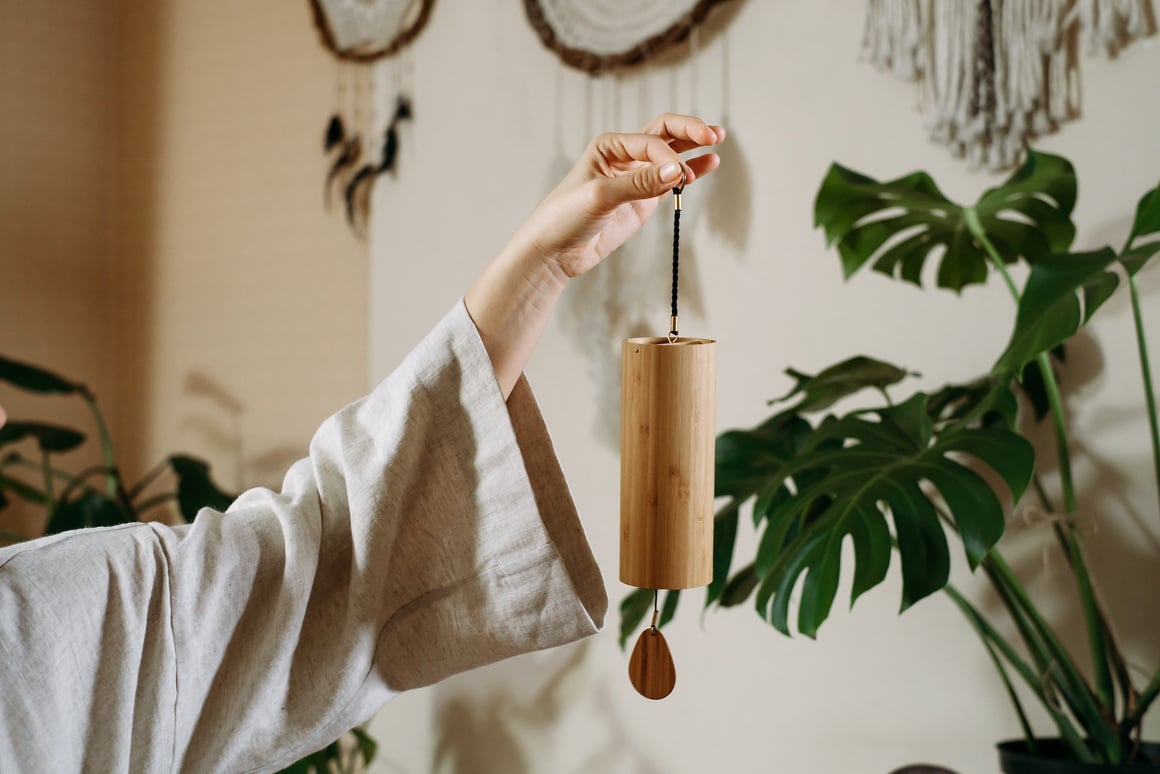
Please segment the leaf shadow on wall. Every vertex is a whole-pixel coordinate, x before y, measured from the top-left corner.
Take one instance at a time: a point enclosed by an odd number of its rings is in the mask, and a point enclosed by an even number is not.
[[[435,714],[436,739],[431,771],[448,774],[537,774],[550,766],[552,771],[579,773],[629,770],[643,774],[660,774],[661,770],[639,752],[619,720],[606,686],[601,682],[595,693],[596,707],[590,707],[585,695],[591,676],[585,666],[591,643],[590,639],[543,656],[556,659],[558,666],[550,667],[548,679],[530,697],[518,695],[511,685],[527,684],[528,668],[525,659],[489,667],[487,674],[502,677],[482,691],[454,695],[441,701]],[[607,726],[608,732],[586,758],[577,762],[546,759],[537,751],[553,749],[552,735],[558,733],[570,714],[583,707]]]
[[[200,371],[190,371],[183,384],[185,396],[202,400],[205,408],[189,414],[182,422],[182,427],[196,431],[216,457],[232,461],[233,467],[229,480],[222,482],[239,491],[255,483],[276,489],[291,466],[306,455],[306,449],[288,445],[275,447],[256,453],[247,453],[241,422],[247,408],[240,400],[218,381]]]
[[[1102,459],[1075,432],[1073,401],[1083,402],[1081,392],[1105,376],[1103,354],[1091,334],[1083,330],[1068,342],[1065,362],[1059,370],[1059,380],[1071,438],[1072,463],[1076,471],[1077,520],[1088,566],[1098,595],[1138,686],[1146,682],[1160,656],[1160,619],[1150,613],[1155,607],[1155,589],[1160,587],[1160,542],[1157,538],[1157,514],[1142,514],[1126,493],[1154,486],[1150,480],[1132,480],[1120,469]],[[1086,628],[1073,574],[1051,528],[1060,515],[1040,508],[1033,492],[1028,492],[998,547],[1039,608],[1086,673],[1090,674]],[[1058,466],[1051,419],[1021,428],[1036,449],[1036,466],[1055,509],[1062,508],[1062,498],[1057,484]],[[1082,425],[1116,431],[1127,423],[1143,429],[1140,407],[1122,411],[1110,407],[1087,419]],[[1019,639],[1000,600],[989,590],[982,604],[987,615],[1012,642]]]

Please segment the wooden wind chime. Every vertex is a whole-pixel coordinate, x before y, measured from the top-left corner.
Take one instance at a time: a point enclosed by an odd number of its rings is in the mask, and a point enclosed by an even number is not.
[[[635,689],[649,699],[664,699],[674,688],[676,677],[671,651],[657,626],[656,592],[660,589],[684,589],[707,585],[712,581],[713,530],[716,342],[710,339],[682,337],[678,331],[679,228],[684,177],[681,186],[674,189],[674,218],[670,331],[667,336],[627,338],[622,345],[621,494],[620,578],[624,584],[654,590],[653,624],[639,636],[630,658],[628,673]]]

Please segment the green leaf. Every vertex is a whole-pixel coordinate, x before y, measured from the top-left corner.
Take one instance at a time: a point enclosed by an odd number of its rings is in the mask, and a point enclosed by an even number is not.
[[[883,389],[900,381],[910,374],[906,370],[888,363],[864,356],[857,356],[827,368],[814,377],[792,369],[786,369],[785,373],[798,381],[795,387],[785,395],[770,401],[771,404],[788,400],[801,394],[801,400],[793,406],[792,410],[798,413],[807,413],[827,409],[840,400],[867,388]]]
[[[1056,347],[1076,333],[1112,293],[1118,282],[1118,277],[1106,269],[1118,256],[1107,247],[1093,252],[1064,254],[1041,260],[1033,266],[1020,300],[1014,329],[1007,347],[991,371],[998,378],[1021,377],[1026,364]]]
[[[713,579],[707,590],[705,607],[709,607],[720,595],[724,587],[732,561],[735,546],[739,517],[737,500],[732,500],[715,515],[713,547]]]
[[[883,183],[834,163],[827,174],[815,199],[815,225],[823,227],[828,245],[837,245],[846,279],[871,260],[876,271],[919,285],[926,261],[941,253],[936,285],[959,292],[965,285],[985,282],[988,275],[988,256],[967,230],[964,207],[949,200],[926,173],[917,172]],[[974,209],[984,229],[1007,263],[1022,257],[1031,263],[1068,248],[1076,232],[1069,216],[1074,206],[1076,190],[1074,170],[1064,158],[1030,151],[1024,165],[1001,185],[984,193]]]
[[[639,628],[642,621],[652,606],[654,597],[654,591],[650,589],[636,589],[622,599],[620,606],[620,628],[619,645],[623,650],[629,637]]]
[[[1160,232],[1160,184],[1143,195],[1138,204],[1130,236],[1129,243],[1139,237],[1154,233]]]
[[[673,619],[679,603],[680,595],[680,590],[669,590],[666,594],[664,603],[661,609],[657,625],[657,629],[661,629]]]
[[[728,581],[722,594],[719,603],[721,607],[732,607],[743,603],[753,592],[757,586],[758,580],[754,564],[750,564],[740,570]]]
[[[58,506],[45,530],[46,535],[55,534],[66,531],[85,528],[110,526],[133,521],[125,513],[117,501],[95,491],[89,491],[77,498]]]
[[[770,474],[778,469],[800,446],[812,430],[808,421],[791,411],[776,414],[752,430],[729,430],[718,435],[715,444],[715,496],[731,496],[741,503],[757,492]]]
[[[67,394],[86,391],[85,385],[67,379],[54,373],[36,366],[0,356],[0,380],[7,381],[15,386],[32,392]]]
[[[883,581],[893,553],[885,517],[893,522],[903,576],[902,609],[945,586],[949,572],[949,551],[939,516],[929,497],[940,496],[954,521],[969,562],[974,567],[1003,533],[1003,507],[987,483],[958,458],[963,454],[978,459],[1001,476],[1017,501],[1030,480],[1035,456],[1029,442],[1000,423],[985,427],[972,426],[982,415],[1005,403],[998,394],[1010,392],[1003,389],[979,402],[972,414],[934,435],[925,394],[919,393],[900,405],[828,419],[819,426],[804,448],[769,481],[770,486],[788,479],[795,482],[795,495],[773,507],[759,544],[755,568],[760,581],[757,594],[758,609],[776,628],[788,634],[789,594],[804,573],[798,616],[798,631],[812,638],[831,611],[839,579],[842,542],[849,536],[854,546],[855,570],[851,601]]]
[[[46,423],[17,421],[7,423],[0,427],[0,446],[17,442],[29,437],[34,438],[42,451],[56,453],[70,451],[83,443],[85,439],[84,435],[70,428]]]
[[[236,495],[230,494],[217,487],[210,476],[209,465],[205,461],[186,455],[171,455],[168,460],[178,480],[177,491],[179,507],[183,516],[187,522],[193,522],[198,512],[206,507],[223,512],[236,500]]]
[[[351,733],[355,736],[364,764],[368,764],[373,761],[377,753],[377,742],[360,727],[351,728]]]

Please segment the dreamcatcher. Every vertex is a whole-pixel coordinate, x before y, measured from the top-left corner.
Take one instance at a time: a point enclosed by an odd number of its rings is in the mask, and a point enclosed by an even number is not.
[[[385,63],[415,39],[427,22],[434,0],[311,0],[312,13],[323,43],[337,58],[335,109],[324,129],[323,148],[330,162],[324,182],[324,203],[327,209],[340,205],[350,226],[361,236],[365,234],[369,217],[373,184],[378,177],[394,170],[398,156],[401,123],[413,117],[411,96],[413,75],[409,62],[401,62],[395,56],[392,83],[395,94],[393,100],[379,100],[375,80],[385,80]],[[385,103],[390,106],[377,116],[375,107]]]
[[[1055,131],[1060,123],[1078,116],[1080,94],[1076,58],[1078,37],[1085,37],[1088,54],[1114,54],[1127,42],[1153,33],[1149,0],[869,0],[861,52],[870,62],[902,79],[920,82],[922,106],[931,114],[930,133],[934,141],[948,146],[955,157],[965,157],[973,168],[985,167],[996,172],[1016,165],[1031,138]]]

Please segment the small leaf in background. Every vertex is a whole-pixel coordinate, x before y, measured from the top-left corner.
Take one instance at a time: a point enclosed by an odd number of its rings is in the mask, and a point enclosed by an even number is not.
[[[770,404],[786,401],[798,395],[802,396],[800,401],[791,409],[799,414],[827,409],[840,400],[868,388],[884,389],[903,380],[910,372],[888,363],[864,356],[857,356],[827,368],[813,376],[789,368],[784,372],[798,381],[795,387],[784,396],[771,400]]]
[[[619,644],[622,650],[624,649],[628,638],[636,631],[652,606],[654,598],[654,591],[650,589],[635,589],[622,600],[620,606],[620,629]]]
[[[707,590],[705,607],[710,606],[722,592],[731,565],[736,539],[739,517],[737,500],[731,501],[715,515],[714,524],[713,553],[713,579]]]
[[[83,392],[85,388],[83,384],[71,381],[54,373],[38,367],[8,358],[0,356],[0,379],[26,390],[34,392],[67,394],[79,392]]]
[[[846,279],[872,260],[874,270],[920,286],[926,261],[941,254],[936,285],[958,292],[967,285],[986,282],[990,258],[967,230],[965,209],[945,197],[927,173],[917,172],[883,183],[834,163],[824,179],[815,200],[815,225],[823,228],[828,246],[836,243]],[[1062,157],[1030,151],[1023,166],[1003,184],[984,193],[973,210],[986,233],[1007,263],[1024,257],[1030,264],[1069,247],[1076,231],[1069,217],[1075,202],[1076,185],[1073,167]]]
[[[218,488],[211,479],[208,462],[186,455],[171,455],[168,460],[178,480],[177,494],[180,511],[187,522],[193,522],[198,512],[205,506],[223,513],[237,497]]]
[[[110,526],[133,521],[125,513],[117,502],[96,491],[89,491],[77,498],[57,507],[45,531],[46,536],[66,531],[85,528]]]
[[[1153,233],[1160,232],[1160,184],[1143,195],[1138,204],[1130,236],[1130,240]]]
[[[669,623],[673,619],[679,603],[680,595],[680,590],[670,590],[666,592],[665,601],[663,605],[658,619],[657,628],[661,629]]]
[[[83,434],[70,428],[46,423],[14,421],[0,426],[0,445],[14,443],[29,437],[34,438],[42,451],[59,453],[71,450],[82,444],[86,438]]]
[[[373,761],[377,753],[377,742],[371,737],[361,728],[357,727],[351,729],[351,733],[355,736],[364,764],[368,764]]]
[[[992,373],[999,378],[1010,376],[1021,378],[1025,365],[1059,345],[1076,333],[1115,289],[1119,278],[1106,270],[1118,257],[1109,247],[1097,251],[1057,255],[1040,261],[1033,266],[1020,300],[1015,326],[1006,349],[995,364]],[[1082,309],[1079,293],[1084,297]]]
[[[720,607],[732,607],[743,603],[753,592],[757,585],[758,579],[754,564],[750,564],[738,571],[733,577],[729,579],[720,597]]]

